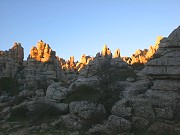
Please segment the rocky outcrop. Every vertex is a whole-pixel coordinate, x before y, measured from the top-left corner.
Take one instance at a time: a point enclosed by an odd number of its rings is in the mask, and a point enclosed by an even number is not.
[[[125,62],[124,62],[120,56],[120,51],[118,48],[115,52],[115,54],[112,59],[112,54],[110,50],[107,46],[108,45],[104,45],[103,49],[102,50],[101,54],[99,53],[98,52],[95,58],[89,58],[89,61],[87,65],[84,69],[80,71],[80,75],[79,76],[87,77],[91,77],[92,76],[97,75],[98,72],[103,69],[114,68],[125,68],[129,65]]]
[[[30,51],[30,55],[29,57],[37,60],[38,61],[44,62],[53,61],[50,59],[54,59],[56,56],[56,52],[51,49],[49,45],[49,44],[44,43],[41,39],[37,44],[36,46],[38,47],[33,46]]]
[[[115,52],[113,56],[113,58],[119,58],[120,56],[120,50],[119,47],[116,51],[115,49]]]
[[[72,130],[73,133],[68,132],[68,134],[80,134],[81,132],[85,134],[118,134],[129,135],[138,134],[138,131],[148,131],[144,134],[178,134],[180,130],[180,117],[179,113],[180,109],[180,72],[180,65],[179,61],[180,53],[180,26],[166,38],[159,37],[155,45],[151,46],[149,50],[137,50],[132,58],[121,58],[119,49],[116,50],[113,58],[109,48],[105,45],[102,50],[102,52],[97,54],[95,58],[90,57],[83,54],[79,62],[74,62],[73,56],[67,61],[54,55],[57,54],[51,49],[49,45],[40,40],[37,44],[37,47],[33,47],[27,60],[23,62],[22,52],[23,50],[19,44],[14,45],[13,49],[0,53],[0,77],[5,76],[13,76],[18,81],[18,85],[23,85],[17,95],[12,97],[3,91],[0,97],[0,130],[4,131],[8,134],[12,131],[18,131],[16,127],[24,128],[28,127],[28,131],[42,132],[51,131],[56,129],[57,133],[64,134],[68,130]],[[38,122],[40,126],[32,126],[32,122],[23,123],[21,126],[10,123],[6,124],[7,120],[13,116],[20,118],[27,117],[34,120],[34,116],[42,116],[48,118],[46,124],[42,119]],[[146,63],[144,70],[138,65],[129,65],[124,61],[128,61],[129,64],[140,63]],[[57,119],[50,117],[54,112]],[[61,128],[65,126],[65,131]]]
[[[180,95],[178,91],[180,86],[178,82],[180,81],[180,66],[179,62],[180,52],[180,27],[179,27],[173,31],[167,38],[163,38],[160,42],[159,44],[159,48],[154,55],[154,59],[153,59],[147,63],[145,67],[142,71],[141,73],[142,73],[147,77],[153,81],[153,85],[145,94],[146,97],[150,100],[151,100],[154,107],[154,109],[157,118],[162,119],[165,124],[163,124],[164,126],[158,128],[161,130],[171,130],[167,128],[172,127],[172,125],[165,122],[170,121],[174,119],[175,120],[179,122],[180,120],[178,116],[177,115],[177,111],[178,111],[180,107],[179,102],[180,104]],[[153,127],[157,124],[155,122],[149,129],[149,131],[156,130],[158,130]]]
[[[0,76],[5,76],[12,77],[14,78],[21,67],[23,62],[24,54],[24,50],[20,43],[14,43],[13,47],[7,51],[0,51]]]
[[[62,88],[62,84],[57,82],[58,83],[53,83],[47,88],[46,95],[47,98],[58,101],[61,101],[67,97],[68,93],[68,92],[67,88],[63,87]]]
[[[171,33],[168,38],[161,39],[160,36],[161,41],[156,43],[153,50],[151,46],[151,53],[146,53],[147,58],[153,57],[145,66],[145,68],[137,75],[141,75],[140,80],[131,83],[131,85],[127,87],[123,92],[124,98],[115,103],[115,104],[112,108],[111,112],[117,119],[112,121],[114,122],[118,119],[126,119],[123,121],[129,121],[129,124],[135,128],[141,130],[148,129],[148,133],[169,134],[174,134],[179,132],[180,128],[175,124],[180,122],[179,118],[178,113],[180,107],[180,103],[179,84],[180,78],[179,74],[180,68],[179,70],[180,39],[179,37],[180,33],[180,27],[179,27]],[[135,53],[140,56],[143,52],[140,50]],[[155,53],[152,57],[151,55],[155,52]],[[109,116],[109,120],[110,118],[113,116]]]
[[[110,49],[108,48],[106,44],[105,44],[102,50],[101,55],[103,57],[112,58],[112,54]]]
[[[74,56],[71,56],[69,59],[69,61],[68,59],[62,67],[63,70],[68,71],[75,72],[76,70],[76,63],[74,61]]]
[[[92,119],[96,120],[97,119],[103,119],[105,118],[105,114],[106,112],[104,107],[100,104],[90,103],[86,101],[78,101],[74,102],[71,102],[69,105],[69,109],[70,113],[75,115],[81,118],[82,119],[86,120],[89,119],[89,120]],[[103,118],[100,118],[101,117]]]
[[[25,82],[24,87],[27,89],[33,90],[42,89],[42,88],[45,89],[55,80],[60,80],[61,78],[65,78],[62,71],[61,64],[58,58],[55,56],[56,52],[51,49],[49,45],[40,40],[37,44],[37,47],[32,47],[29,57],[27,59],[27,64],[25,68],[24,74],[25,78]]]
[[[8,59],[12,59],[16,61],[14,62],[23,62],[24,56],[24,50],[20,43],[14,43],[13,47],[10,49],[8,50],[10,51],[0,51],[0,57],[6,57]]]
[[[162,36],[158,36],[156,40],[156,41],[155,45],[149,47],[149,49],[139,50],[141,49],[137,50],[134,54],[133,53],[131,57],[123,57],[123,60],[127,62],[127,63],[133,65],[131,64],[139,63],[144,64],[148,62],[149,60],[153,58],[153,56],[159,47],[159,44],[162,38],[163,40],[163,37]]]

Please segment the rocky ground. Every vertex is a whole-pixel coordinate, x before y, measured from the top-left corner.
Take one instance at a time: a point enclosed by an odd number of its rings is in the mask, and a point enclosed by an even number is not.
[[[164,38],[160,37],[154,47],[148,50],[140,51],[130,59],[121,58],[119,48],[113,56],[109,48],[105,45],[101,53],[97,53],[96,57],[92,58],[83,54],[80,62],[74,62],[73,56],[67,61],[55,56],[55,51],[52,51],[49,45],[40,40],[36,46],[32,48],[27,61],[23,61],[23,49],[18,42],[8,51],[0,51],[0,135],[147,135],[151,134],[158,135],[180,135],[180,44],[180,26],[168,36]]]

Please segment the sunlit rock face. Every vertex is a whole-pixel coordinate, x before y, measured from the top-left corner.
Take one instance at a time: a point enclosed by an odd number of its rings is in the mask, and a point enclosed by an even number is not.
[[[133,65],[131,64],[140,63],[144,64],[147,63],[151,58],[152,60],[153,56],[159,47],[159,44],[162,38],[163,40],[163,37],[162,36],[158,36],[156,40],[156,41],[155,45],[149,47],[151,48],[142,50],[138,49],[134,54],[133,53],[131,57],[123,57],[123,60],[127,62],[127,63]]]
[[[66,62],[62,65],[62,69],[65,71],[70,72],[68,71],[75,72],[76,70],[76,63],[74,61],[74,56],[72,56],[68,59],[70,60],[64,61]]]
[[[112,54],[110,49],[108,48],[106,44],[105,44],[101,52],[101,56],[103,57],[112,58]]]
[[[0,55],[1,59],[3,56],[5,60],[5,58],[8,59],[12,59],[16,61],[14,62],[23,62],[24,56],[24,49],[21,45],[20,43],[14,43],[13,47],[7,51],[0,51]]]
[[[53,51],[52,50],[49,45],[49,44],[44,43],[41,39],[37,44],[36,46],[38,47],[33,46],[30,51],[30,55],[29,57],[37,60],[38,61],[44,62],[51,61],[51,59],[55,58],[56,57],[56,53],[57,52]]]
[[[17,74],[18,70],[21,65],[23,61],[24,55],[24,50],[20,43],[14,43],[13,47],[7,51],[0,51],[0,76],[16,77],[14,76]]]
[[[115,49],[115,52],[113,56],[113,58],[117,58],[120,57],[120,50],[119,47],[116,51]]]
[[[35,90],[41,88],[45,88],[55,80],[57,79],[59,80],[64,77],[62,72],[62,68],[63,60],[55,56],[56,54],[56,52],[52,50],[50,46],[42,41],[41,39],[37,44],[37,47],[32,47],[30,51],[30,54],[27,60],[27,65],[25,69],[25,81],[26,79],[24,86],[26,89]]]

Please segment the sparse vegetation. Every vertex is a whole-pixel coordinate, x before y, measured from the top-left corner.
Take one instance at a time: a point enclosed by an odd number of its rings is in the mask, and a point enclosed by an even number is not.
[[[36,105],[34,109],[34,111],[30,112],[29,115],[30,116],[32,121],[33,121],[37,124],[38,124],[37,121],[39,122],[44,121],[45,121],[51,118],[51,119],[57,117],[61,115],[60,111],[54,106],[49,104],[44,103],[40,103]]]
[[[9,116],[8,121],[19,121],[24,119],[28,119],[27,118],[28,109],[25,107],[19,107],[17,108],[12,110],[10,114],[10,118]]]
[[[10,96],[14,96],[14,95],[18,94],[19,90],[18,92],[17,83],[17,82],[14,78],[10,77],[1,77],[0,80],[0,93],[4,92],[8,92]]]
[[[100,96],[98,91],[89,86],[85,85],[81,85],[81,86],[75,88],[75,89],[64,101],[65,103],[69,103],[73,101],[84,101],[84,100],[92,102],[97,102],[99,98],[99,96]]]
[[[131,65],[133,70],[139,70],[139,71],[143,69],[145,66],[143,63],[135,63]]]

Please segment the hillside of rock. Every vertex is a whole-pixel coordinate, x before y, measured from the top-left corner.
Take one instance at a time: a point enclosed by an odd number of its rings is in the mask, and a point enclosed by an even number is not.
[[[84,53],[79,62],[75,62],[73,55],[67,61],[57,56],[55,51],[46,43],[41,40],[36,45],[31,48],[27,61],[23,61],[24,55],[24,50],[20,43],[15,43],[12,48],[7,51],[0,51],[0,135],[39,135],[37,134],[54,135],[58,134],[65,135],[147,135],[179,135],[180,131],[180,53],[180,25],[167,37],[158,37],[155,45],[150,47],[149,50],[139,50],[131,57],[121,57],[119,48],[113,54],[106,44],[103,46],[102,51],[97,53],[95,57],[86,56]]]

